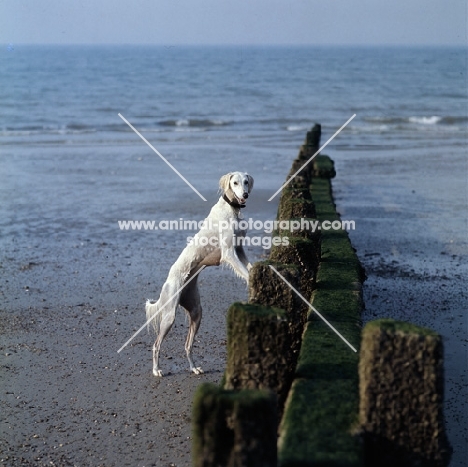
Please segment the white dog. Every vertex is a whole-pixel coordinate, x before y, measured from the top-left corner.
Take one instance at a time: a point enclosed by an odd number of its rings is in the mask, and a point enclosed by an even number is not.
[[[193,277],[201,268],[226,264],[233,268],[235,273],[248,283],[249,271],[251,266],[238,239],[245,237],[246,231],[238,228],[238,222],[242,217],[240,213],[253,187],[254,179],[246,173],[235,172],[224,175],[220,180],[219,184],[222,194],[218,201],[212,208],[204,223],[203,227],[186,247],[171,268],[167,279],[163,287],[158,301],[146,301],[146,321],[150,320],[157,333],[157,338],[153,347],[153,375],[161,377],[162,373],[159,367],[159,354],[162,342],[172,326],[175,318],[176,309],[179,304],[185,309],[189,318],[189,329],[186,341],[185,348],[191,371],[196,374],[203,373],[202,369],[194,365],[192,358],[192,350],[194,339],[199,327],[202,316],[202,311],[197,282],[199,276]]]

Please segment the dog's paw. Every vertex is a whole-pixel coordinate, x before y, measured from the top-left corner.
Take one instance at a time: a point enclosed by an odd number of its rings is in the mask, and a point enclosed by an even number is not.
[[[157,370],[153,369],[153,375],[157,377],[163,377],[163,374],[161,370]]]
[[[202,374],[204,373],[202,369],[199,367],[195,367],[191,369],[192,372],[197,375]]]

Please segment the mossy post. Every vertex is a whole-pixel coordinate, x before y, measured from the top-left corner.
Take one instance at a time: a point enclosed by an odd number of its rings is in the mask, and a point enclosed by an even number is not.
[[[273,246],[270,255],[270,260],[274,262],[285,264],[294,264],[298,266],[300,270],[300,277],[298,291],[305,297],[310,298],[311,294],[314,289],[315,278],[319,262],[318,256],[319,252],[320,244],[319,240],[315,241],[305,238],[299,233],[292,232],[286,233],[280,234],[288,239],[288,245]]]
[[[288,179],[294,176],[294,180],[289,184],[290,186],[294,185],[298,188],[307,188],[311,180],[312,166],[312,162],[308,162],[311,157],[316,153],[319,148],[321,133],[321,124],[316,124],[306,135],[306,139],[304,143],[301,147],[298,155],[293,162],[287,178]],[[303,165],[307,163],[307,165]]]
[[[288,355],[291,347],[290,343],[289,326],[285,312],[281,309],[252,304],[234,303],[228,310],[227,321],[228,325],[227,342],[227,360],[224,385],[225,389],[270,389],[278,395],[278,406],[281,407],[287,395],[292,379],[292,372],[290,371]]]
[[[307,132],[304,144],[301,147],[298,158],[304,162],[309,159],[318,151],[320,143],[321,133],[321,124],[315,124],[310,131]],[[306,168],[309,177],[312,171],[312,166],[310,162]]]
[[[291,243],[288,249],[280,246],[271,249],[270,260],[295,264],[301,273],[298,282],[300,292],[346,337],[346,344],[313,311],[307,310],[307,321],[304,329],[293,383],[286,402],[279,430],[278,457],[280,467],[321,466],[362,467],[363,453],[361,441],[353,432],[358,420],[359,401],[358,380],[358,352],[361,334],[362,284],[364,276],[358,259],[345,232],[331,232],[323,229],[313,233],[299,230],[290,236]],[[310,181],[307,195],[302,195],[301,187],[295,187],[292,181],[289,193],[284,189],[278,215],[291,218],[302,207],[302,217],[313,216],[313,222],[340,220],[332,195],[330,179],[335,176],[334,163],[328,156],[315,155],[319,148],[320,125],[307,134],[306,143],[302,146],[298,163],[304,163],[314,156],[313,160],[304,168]],[[314,212],[306,210],[312,204]],[[279,235],[284,237],[284,233],[279,227]]]
[[[443,414],[443,350],[441,337],[433,331],[403,322],[382,319],[368,323],[364,329],[363,334],[359,366],[360,390],[360,426],[365,440],[366,466],[448,466],[451,451],[445,432]]]
[[[304,187],[298,186],[298,184],[293,182],[282,190],[278,208],[277,220],[288,220],[292,218],[315,218],[316,216],[315,206],[312,200],[308,186]]]
[[[306,133],[306,143],[311,149],[311,150],[315,152],[319,147],[321,135],[321,125],[317,123],[312,127],[312,129]]]
[[[289,313],[296,308],[301,302],[294,293],[272,270],[269,266],[271,265],[275,267],[293,286],[297,287],[300,279],[300,272],[297,266],[293,264],[281,264],[268,260],[255,263],[249,273],[249,303],[258,304],[267,306],[280,308]]]
[[[253,390],[233,391],[224,390],[215,385],[205,383],[198,387],[193,404],[192,429],[193,440],[192,449],[192,466],[200,467],[276,467],[277,463],[276,434],[276,401],[274,395],[268,391]]]
[[[263,306],[280,308],[286,312],[286,318],[289,324],[290,346],[285,356],[288,358],[289,372],[293,373],[294,371],[301,343],[302,334],[304,325],[308,311],[308,308],[295,293],[269,266],[271,265],[291,284],[297,289],[300,289],[302,275],[298,267],[294,264],[283,264],[269,261],[255,263],[249,274],[249,303],[263,305]]]
[[[311,169],[311,176],[318,178],[324,178],[331,179],[335,177],[336,173],[333,160],[328,156],[320,154],[314,158]]]

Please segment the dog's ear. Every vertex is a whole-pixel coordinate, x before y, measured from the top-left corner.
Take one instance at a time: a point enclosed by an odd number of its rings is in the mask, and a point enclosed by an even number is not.
[[[220,190],[224,193],[228,191],[230,187],[229,185],[232,174],[233,173],[229,173],[227,174],[222,176],[220,180],[219,181],[219,186]]]
[[[248,178],[249,184],[249,188],[248,192],[250,193],[254,185],[254,181],[253,177],[248,174],[246,174]]]

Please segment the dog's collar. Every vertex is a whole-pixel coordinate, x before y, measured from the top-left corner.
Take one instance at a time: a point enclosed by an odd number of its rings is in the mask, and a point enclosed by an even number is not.
[[[225,195],[227,194],[223,194],[223,198],[230,206],[235,208],[238,209],[244,208],[247,206],[244,204],[240,204],[236,201],[232,201]]]

